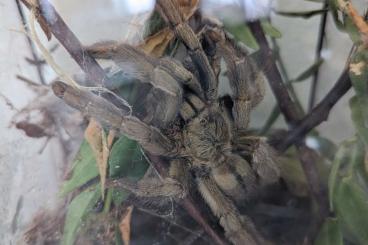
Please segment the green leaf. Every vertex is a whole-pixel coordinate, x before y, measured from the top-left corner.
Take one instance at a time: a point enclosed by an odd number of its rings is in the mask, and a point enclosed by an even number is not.
[[[354,141],[344,141],[340,146],[336,154],[335,158],[333,162],[328,181],[329,193],[330,208],[333,212],[334,208],[334,204],[333,202],[337,184],[339,181],[339,172],[343,165],[349,164],[352,160],[352,156],[351,152],[356,142]]]
[[[65,195],[71,192],[77,188],[81,186],[92,179],[98,176],[99,173],[97,168],[96,161],[95,157],[91,148],[86,140],[84,140],[81,145],[74,162],[72,170],[72,174],[71,178],[64,182],[61,188],[60,195]]]
[[[304,71],[297,76],[296,78],[289,81],[286,83],[289,84],[299,82],[301,82],[307,79],[313,75],[315,71],[319,69],[319,68],[322,64],[324,61],[322,58],[314,63]]]
[[[351,79],[353,87],[354,87],[355,91],[358,96],[364,96],[364,97],[368,95],[368,53],[366,49],[363,49],[359,48],[356,53],[354,53],[349,66],[349,75]]]
[[[320,231],[318,235],[314,244],[317,245],[343,245],[343,240],[339,224],[337,219],[335,218],[327,218]]]
[[[61,245],[73,245],[78,231],[82,224],[86,216],[91,210],[97,201],[101,196],[101,192],[98,184],[93,190],[87,190],[81,193],[72,200],[68,207],[65,221],[63,234],[62,241]]]
[[[261,22],[261,26],[266,35],[267,35],[274,38],[281,38],[282,36],[281,32],[275,27],[269,22],[271,21],[266,20],[262,20]]]
[[[109,158],[109,177],[114,178],[128,177],[134,180],[138,180],[142,178],[146,171],[149,165],[142,153],[141,149],[138,143],[122,135],[114,144],[112,147]],[[121,189],[113,188],[112,199],[115,205],[119,205],[129,196],[129,192]]]
[[[255,51],[259,50],[259,46],[257,41],[253,35],[249,27],[246,25],[242,23],[231,23],[224,21],[224,26],[227,31],[233,35],[236,40],[242,42],[247,46]]]
[[[345,30],[349,35],[352,41],[356,44],[358,44],[362,42],[361,37],[361,35],[358,28],[357,27],[354,23],[351,17],[349,16],[344,15],[344,28]]]
[[[339,10],[337,0],[329,0],[329,4],[330,8],[333,18],[334,21],[337,28],[341,31],[345,31],[345,27],[343,22],[339,19]]]
[[[320,9],[316,10],[310,10],[306,11],[290,12],[280,11],[276,11],[276,14],[281,15],[287,17],[295,17],[308,18],[312,17],[316,15],[322,14],[328,11],[328,9]]]
[[[325,61],[322,59],[320,59],[317,61],[308,68],[294,79],[297,81],[302,81],[308,78],[313,75],[315,71],[319,69],[319,68],[322,64]]]
[[[350,99],[351,118],[352,116],[353,123],[357,131],[360,138],[361,138],[367,147],[368,143],[368,97],[361,97],[355,96]]]
[[[368,244],[368,234],[367,230],[368,224],[368,196],[366,192],[358,185],[352,176],[350,176],[342,179],[342,180],[337,189],[335,197],[334,202],[336,209],[337,216],[343,228],[346,232],[352,236],[352,238],[360,244]]]
[[[139,144],[135,141],[131,140],[125,136],[121,136],[114,144],[112,147],[109,158],[109,176],[113,178],[122,177],[130,177],[135,180],[139,180],[143,176],[147,169],[149,165],[142,153]]]

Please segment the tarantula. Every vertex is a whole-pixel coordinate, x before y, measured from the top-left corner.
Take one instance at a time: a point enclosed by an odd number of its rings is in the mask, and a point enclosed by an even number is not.
[[[273,152],[263,139],[248,135],[247,130],[250,112],[262,99],[264,94],[263,77],[245,51],[217,24],[205,25],[197,34],[181,15],[175,0],[158,0],[156,8],[186,48],[189,55],[182,62],[169,58],[155,58],[147,55],[133,46],[109,42],[96,44],[86,48],[87,53],[99,59],[110,59],[126,73],[142,82],[150,84],[156,96],[160,96],[160,105],[148,102],[148,115],[142,118],[130,112],[128,106],[120,106],[105,97],[97,95],[87,90],[78,89],[61,82],[54,82],[53,87],[54,93],[69,105],[98,120],[103,124],[119,131],[128,137],[137,141],[145,151],[153,155],[166,157],[170,162],[168,177],[161,180],[146,177],[137,183],[122,179],[115,181],[115,185],[127,189],[138,196],[147,197],[163,196],[181,199],[190,193],[190,183],[194,182],[204,200],[218,219],[228,239],[234,244],[268,244],[269,242],[261,236],[250,219],[240,214],[237,205],[252,197],[258,187],[276,181],[279,175],[279,171],[274,159]],[[220,61],[221,57],[225,61],[227,68],[227,76],[233,93],[225,98],[218,96]]]

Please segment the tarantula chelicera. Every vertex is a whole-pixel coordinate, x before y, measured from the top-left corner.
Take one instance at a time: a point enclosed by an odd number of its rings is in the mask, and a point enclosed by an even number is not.
[[[279,173],[272,150],[263,139],[248,135],[247,130],[250,112],[262,99],[264,94],[263,77],[245,51],[223,30],[217,24],[205,25],[197,34],[181,15],[174,0],[158,0],[156,9],[172,28],[177,38],[185,45],[189,56],[180,61],[169,58],[154,58],[127,44],[99,43],[86,48],[88,53],[98,59],[110,59],[126,73],[145,83],[149,83],[160,97],[159,106],[147,99],[147,116],[139,117],[126,106],[120,106],[113,103],[107,98],[82,89],[78,89],[61,82],[54,82],[53,87],[55,94],[71,106],[78,109],[87,115],[139,142],[143,149],[150,154],[166,157],[170,162],[169,175],[162,180],[144,178],[136,184],[124,179],[115,181],[115,185],[129,190],[139,196],[147,197],[162,196],[180,199],[190,192],[190,183],[194,183],[223,228],[228,239],[235,244],[269,244],[259,233],[249,218],[240,214],[237,205],[250,198],[258,187],[278,180]],[[220,62],[221,58],[226,62],[227,75],[232,92],[226,99],[218,96]]]

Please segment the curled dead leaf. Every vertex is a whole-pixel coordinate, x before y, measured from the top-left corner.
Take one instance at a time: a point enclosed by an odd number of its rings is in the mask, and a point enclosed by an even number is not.
[[[104,194],[106,178],[108,163],[109,149],[106,137],[104,130],[100,124],[95,120],[91,119],[87,128],[85,131],[84,136],[87,141],[90,145],[95,155],[100,177],[102,197],[104,200]]]
[[[142,44],[137,46],[142,49],[145,53],[150,54],[156,57],[162,56],[170,42],[175,36],[173,32],[170,28],[164,28],[158,32],[148,37],[144,40]],[[179,3],[180,9],[186,21],[194,14],[197,9],[199,4],[199,0],[180,0]]]
[[[130,243],[130,228],[133,206],[128,206],[130,207],[127,207],[126,211],[123,216],[119,225],[119,227],[124,245],[129,245]]]
[[[23,130],[28,137],[36,138],[49,137],[50,135],[45,129],[44,127],[27,121],[22,121],[15,123],[16,128],[19,129]]]
[[[365,65],[365,62],[363,61],[361,61],[357,63],[352,63],[349,65],[350,71],[351,72],[355,75],[358,76],[362,75],[362,71]]]

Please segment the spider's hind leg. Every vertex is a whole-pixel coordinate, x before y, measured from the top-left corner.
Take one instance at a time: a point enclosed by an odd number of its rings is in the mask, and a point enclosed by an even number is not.
[[[108,181],[107,187],[118,187],[127,190],[132,193],[138,197],[165,197],[182,199],[187,195],[188,191],[189,180],[187,175],[188,171],[186,169],[185,163],[179,159],[171,160],[169,172],[169,176],[161,180],[158,176],[154,177],[146,176],[141,180],[137,182],[131,180],[127,178],[122,178],[115,180]]]

